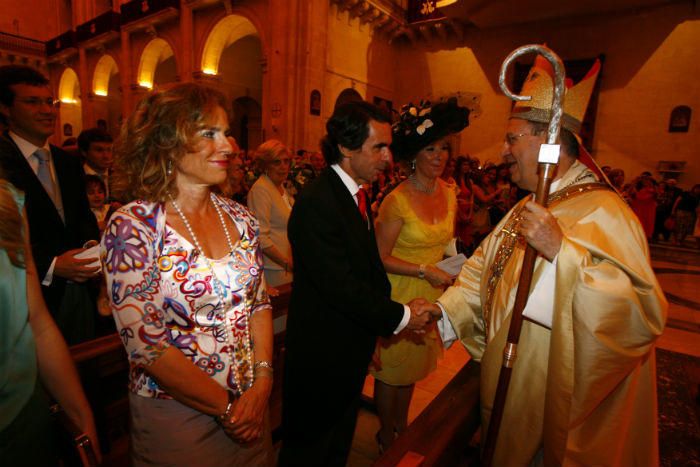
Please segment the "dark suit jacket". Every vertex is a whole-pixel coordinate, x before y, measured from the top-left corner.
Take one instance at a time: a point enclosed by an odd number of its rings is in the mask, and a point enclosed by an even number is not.
[[[288,233],[294,259],[294,277],[286,333],[285,375],[283,393],[283,420],[285,436],[311,436],[328,428],[360,395],[377,337],[391,335],[403,317],[403,305],[389,300],[391,287],[379,255],[373,229],[369,230],[362,219],[352,196],[336,173],[329,167],[304,190],[295,204],[288,223]]]
[[[37,269],[39,280],[43,279],[54,257],[70,249],[81,247],[87,241],[92,239],[99,240],[99,232],[95,217],[90,210],[84,183],[84,174],[80,160],[51,145],[52,157],[56,174],[60,187],[65,216],[64,223],[49,196],[24,156],[7,133],[0,138],[0,176],[8,180],[17,188],[25,193],[25,202],[32,244],[32,253]],[[55,313],[61,301],[66,281],[54,274],[51,286],[42,288],[45,300],[50,310]]]

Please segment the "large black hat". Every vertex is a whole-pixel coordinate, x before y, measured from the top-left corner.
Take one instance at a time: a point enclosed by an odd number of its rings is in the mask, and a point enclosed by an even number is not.
[[[403,160],[412,160],[419,151],[445,136],[459,132],[468,126],[469,108],[458,106],[457,99],[453,97],[445,101],[433,105],[428,101],[423,101],[417,106],[410,104],[402,106],[399,120],[392,127],[392,140],[391,149],[395,158]]]

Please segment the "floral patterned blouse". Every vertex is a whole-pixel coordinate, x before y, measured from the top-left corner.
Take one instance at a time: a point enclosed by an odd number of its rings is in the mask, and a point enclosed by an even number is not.
[[[144,369],[162,355],[168,347],[174,346],[223,387],[238,393],[233,372],[236,365],[244,391],[252,384],[250,366],[251,362],[244,358],[244,344],[248,315],[270,306],[263,274],[261,249],[259,245],[257,221],[246,208],[232,201],[214,197],[223,212],[232,218],[241,236],[232,253],[211,263],[222,286],[227,311],[225,316],[207,263],[192,244],[167,225],[163,203],[136,201],[122,207],[111,218],[102,239],[101,254],[113,316],[130,362],[130,390],[137,395],[154,398],[171,398]],[[233,335],[234,345],[226,341],[225,318]],[[232,367],[231,353],[237,364]]]

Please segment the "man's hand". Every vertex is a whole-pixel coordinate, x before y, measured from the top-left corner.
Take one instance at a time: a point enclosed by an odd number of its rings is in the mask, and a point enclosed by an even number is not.
[[[426,301],[421,308],[421,312],[430,315],[430,321],[435,321],[439,320],[442,316],[442,311],[440,307],[435,303],[431,303]]]
[[[407,325],[406,326],[407,329],[419,332],[424,332],[424,328],[430,322],[430,314],[426,313],[423,308],[426,304],[430,304],[424,298],[416,298],[407,303],[411,311],[411,316]]]
[[[525,203],[525,209],[521,211],[522,220],[520,224],[520,232],[529,244],[547,259],[551,262],[557,255],[561,246],[563,235],[562,231],[555,218],[546,208],[532,201]]]
[[[422,298],[417,298],[408,303],[412,310],[412,312],[414,307],[417,314],[421,316],[428,316],[428,323],[439,320],[442,316],[442,311],[440,307],[436,303],[432,303]]]
[[[70,280],[74,282],[82,283],[92,278],[100,272],[100,266],[93,267],[88,266],[96,261],[92,258],[80,259],[74,257],[85,250],[81,248],[77,248],[65,252],[56,258],[54,271],[54,275]]]

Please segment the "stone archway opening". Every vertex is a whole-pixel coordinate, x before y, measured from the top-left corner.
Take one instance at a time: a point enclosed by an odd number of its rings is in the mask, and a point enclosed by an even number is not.
[[[93,79],[92,92],[97,96],[107,97],[109,94],[109,84],[113,75],[119,73],[118,67],[114,59],[109,55],[103,55],[98,61],[95,68]]]
[[[121,112],[121,101],[122,97],[120,88],[119,71],[117,63],[111,55],[104,55],[99,60],[95,68],[93,79],[92,91],[95,96],[94,109],[94,115],[96,124],[102,121],[106,127],[106,131],[114,137],[118,135]]]
[[[241,149],[249,152],[254,150],[263,142],[262,121],[262,114],[260,104],[252,98],[243,96],[235,99],[232,104],[233,116],[230,126],[231,134],[236,140]]]
[[[239,40],[248,36],[258,37],[258,33],[252,22],[243,16],[233,14],[225,17],[218,22],[211,31],[205,43],[202,55],[201,69],[204,74],[213,75],[219,74],[219,70],[222,60],[222,55],[226,49]]]
[[[232,14],[221,19],[212,29],[205,43],[202,55],[201,70],[204,75],[217,75],[217,86],[227,97],[232,106],[231,133],[242,150],[253,151],[264,139],[262,123],[263,87],[263,73],[262,69],[263,53],[262,44],[257,30],[251,21],[243,16]]]
[[[58,92],[58,98],[60,102],[59,117],[59,128],[64,129],[59,137],[61,141],[71,136],[77,136],[82,130],[82,103],[80,93],[80,86],[77,73],[71,68],[65,68],[59,81]],[[68,132],[72,134],[65,134]]]
[[[159,85],[175,82],[177,79],[177,65],[175,56],[172,48],[168,42],[161,38],[155,38],[147,44],[142,53],[137,74],[137,81],[139,85],[145,88],[151,89]]]

